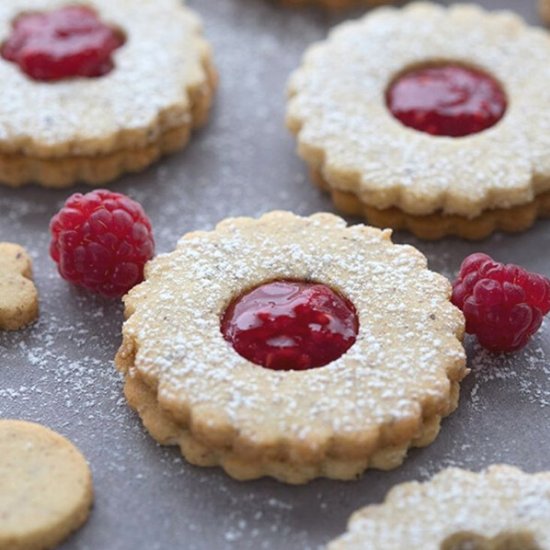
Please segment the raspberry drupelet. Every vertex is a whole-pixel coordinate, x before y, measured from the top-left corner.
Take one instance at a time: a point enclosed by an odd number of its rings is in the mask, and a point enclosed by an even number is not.
[[[479,343],[492,352],[514,352],[526,346],[534,334],[539,330],[544,316],[550,312],[550,280],[542,275],[531,273],[520,267],[512,264],[506,265],[496,262],[487,254],[477,253],[466,258],[462,264],[459,275],[453,286],[452,302],[463,311],[466,319],[466,331],[477,336]]]
[[[151,259],[154,253],[154,240],[150,221],[141,206],[136,202],[124,195],[104,190],[96,190],[85,195],[75,194],[68,199],[63,208],[51,219],[50,228],[52,239],[50,249],[51,256],[57,264],[62,277],[72,283],[109,297],[119,297],[143,280],[143,272],[146,262]]]

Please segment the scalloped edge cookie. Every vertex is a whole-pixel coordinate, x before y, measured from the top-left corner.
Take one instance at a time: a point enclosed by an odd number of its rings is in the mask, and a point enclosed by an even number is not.
[[[550,55],[550,38],[545,31],[527,25],[519,16],[507,11],[488,12],[477,6],[462,4],[445,7],[427,2],[416,2],[404,8],[379,8],[356,21],[339,24],[325,41],[313,45],[306,51],[301,67],[290,77],[287,125],[298,138],[298,153],[305,160],[318,183],[338,197],[337,205],[347,202],[347,210],[366,216],[374,224],[409,229],[420,237],[433,239],[448,235],[481,238],[500,228],[510,231],[526,230],[535,218],[548,215],[546,195],[550,190],[550,142],[546,128],[550,122],[543,105],[550,100],[550,69],[545,61]],[[432,61],[442,58],[478,67],[495,76],[503,85],[509,100],[506,115],[492,129],[463,138],[436,137],[407,128],[394,118],[386,107],[385,91],[396,75],[408,68]],[[530,212],[519,220],[513,219],[522,207]],[[502,45],[514,44],[513,50]],[[537,73],[536,79],[526,76]]]
[[[464,317],[450,302],[450,282],[426,268],[426,260],[414,247],[393,245],[389,232],[363,226],[347,227],[343,220],[327,213],[304,218],[285,212],[274,212],[257,219],[239,218],[222,221],[214,231],[185,234],[173,253],[156,258],[146,267],[146,281],[127,294],[123,339],[115,364],[125,377],[125,393],[130,406],[138,412],[152,436],[162,444],[178,445],[189,462],[203,466],[221,465],[228,474],[240,480],[271,476],[288,483],[304,483],[319,476],[353,480],[369,467],[388,469],[401,465],[409,447],[429,445],[437,436],[441,419],[457,408],[460,382],[467,373],[462,342]],[[282,278],[312,280],[330,285],[354,302],[361,326],[356,343],[344,356],[325,367],[306,371],[277,372],[254,365],[237,354],[220,332],[220,317],[234,296],[263,282]],[[380,296],[393,295],[392,304]]]
[[[421,548],[425,550],[458,550],[467,548],[473,550],[550,550],[550,472],[527,474],[514,467],[495,464],[479,474],[456,468],[445,469],[425,483],[413,482],[403,483],[390,490],[382,504],[369,506],[355,513],[350,520],[347,533],[329,544],[328,550],[361,550],[367,547],[371,550],[402,550],[406,548]]]
[[[89,515],[93,499],[93,485],[90,469],[85,459],[78,449],[64,437],[41,425],[24,421],[0,419],[0,484],[2,488],[0,495],[0,548],[6,550],[42,550],[52,548],[60,543],[85,523]]]
[[[24,248],[16,244],[4,242],[0,242],[0,330],[19,330],[37,319],[39,311],[38,292],[32,280],[32,260]]]
[[[202,36],[202,25],[198,17],[188,8],[175,0],[162,0],[154,4],[147,2],[138,8],[133,0],[124,0],[114,3],[107,0],[94,0],[89,4],[98,10],[101,17],[128,32],[128,41],[115,55],[115,69],[106,76],[95,79],[71,79],[53,83],[36,83],[22,74],[17,66],[0,59],[0,79],[13,84],[7,98],[0,92],[0,121],[5,122],[0,128],[0,183],[15,187],[31,183],[53,188],[67,187],[80,182],[99,186],[116,179],[125,173],[142,171],[161,157],[182,149],[189,141],[192,131],[204,125],[207,121],[218,79],[212,58],[211,48]],[[59,4],[53,0],[9,0],[0,5],[0,35],[7,33],[13,16],[26,9],[49,9]],[[157,72],[151,77],[152,66],[143,55],[145,34],[151,47],[166,48],[171,44],[173,50],[164,61],[158,59],[157,68],[172,63],[164,78]],[[165,9],[165,18],[172,19],[170,30],[165,32],[165,39],[153,32],[147,12]],[[33,119],[26,115],[29,104],[33,104]],[[157,96],[157,102],[149,102],[146,97]],[[25,102],[26,95],[33,98]]]

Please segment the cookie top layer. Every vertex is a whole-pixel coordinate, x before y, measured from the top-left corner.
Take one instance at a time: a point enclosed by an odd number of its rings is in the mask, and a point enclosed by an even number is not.
[[[0,547],[12,550],[27,550],[51,548],[84,522],[88,515],[92,500],[92,481],[89,467],[80,452],[67,440],[58,434],[40,425],[16,420],[0,420]]]
[[[359,225],[347,228],[344,220],[326,213],[303,218],[284,212],[273,212],[257,220],[248,218],[227,219],[211,232],[195,232],[182,237],[175,252],[158,257],[147,266],[145,282],[133,289],[125,299],[127,319],[123,329],[125,355],[135,355],[132,366],[151,387],[158,388],[158,402],[193,432],[208,433],[213,446],[220,440],[233,442],[234,447],[246,440],[247,452],[265,452],[265,446],[319,448],[345,454],[352,444],[359,449],[364,440],[386,445],[400,443],[413,437],[425,418],[448,413],[450,380],[459,381],[466,375],[464,351],[461,344],[464,320],[461,313],[449,303],[450,285],[445,278],[426,269],[426,258],[413,247],[393,245],[389,232]],[[220,327],[221,316],[233,298],[262,283],[279,279],[314,281],[333,287],[355,305],[361,327],[355,343],[341,358],[324,367],[306,371],[275,371],[259,367],[241,357],[223,337]]]
[[[102,20],[119,28],[126,34],[126,44],[114,53],[115,69],[107,75],[94,79],[78,78],[48,83],[31,80],[14,64],[0,58],[0,153],[21,153],[41,157],[105,154],[121,149],[143,147],[162,133],[189,123],[190,103],[188,90],[199,87],[206,79],[203,60],[209,53],[209,48],[201,36],[201,28],[198,18],[177,0],[91,0],[85,3],[95,9]],[[68,0],[3,0],[0,4],[0,43],[10,35],[13,20],[23,12],[48,10],[75,3]]]
[[[9,330],[16,330],[33,321],[38,316],[38,294],[32,279],[32,264],[31,259],[24,248],[16,244],[0,242],[0,329]]]
[[[499,548],[521,548],[525,550],[540,550],[550,548],[550,472],[531,475],[509,466],[493,466],[479,474],[453,468],[445,470],[426,483],[415,482],[402,484],[391,490],[383,504],[366,508],[351,516],[348,533],[329,545],[329,550],[351,550],[368,548],[374,550],[401,550],[405,548],[421,548],[425,550],[439,550],[443,548],[482,548],[474,544],[500,541]]]
[[[356,21],[338,26],[326,41],[312,46],[305,55],[302,67],[292,76],[289,87],[288,125],[298,136],[300,154],[317,169],[332,188],[355,193],[365,203],[380,209],[396,207],[410,214],[423,215],[438,211],[473,218],[488,209],[509,207],[530,202],[539,194],[550,189],[550,113],[545,106],[550,103],[550,38],[543,30],[529,27],[517,16],[509,12],[488,12],[476,6],[458,4],[448,8],[420,1],[402,9],[381,8]],[[463,138],[435,137],[403,126],[387,109],[385,95],[389,86],[403,71],[435,62],[457,63],[477,68],[497,79],[506,93],[508,106],[504,117],[490,129]]]

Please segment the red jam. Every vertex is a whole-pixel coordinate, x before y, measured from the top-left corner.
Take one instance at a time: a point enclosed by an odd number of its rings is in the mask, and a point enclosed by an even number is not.
[[[231,303],[224,314],[221,325],[223,335],[239,354],[255,364],[274,370],[305,370],[324,366],[339,358],[355,343],[359,327],[359,322],[353,303],[323,284],[284,280],[264,284],[244,294]]]
[[[408,72],[396,80],[388,90],[386,99],[389,110],[404,125],[435,136],[461,137],[481,132],[495,125],[504,115],[507,105],[506,97],[499,83],[483,72],[457,65],[444,65],[419,69]]]
[[[22,71],[35,80],[46,81],[53,81],[73,77],[99,77],[108,73],[115,67],[111,56],[115,50],[123,45],[125,40],[120,31],[103,23],[93,9],[82,6],[68,6],[47,12],[34,12],[21,15],[14,21],[12,33],[2,47],[1,53],[3,58],[19,65]]]

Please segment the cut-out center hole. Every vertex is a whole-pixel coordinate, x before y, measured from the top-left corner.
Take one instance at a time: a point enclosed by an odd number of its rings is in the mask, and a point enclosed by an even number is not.
[[[443,63],[415,67],[400,74],[390,85],[386,93],[386,105],[394,117],[407,127],[436,136],[462,137],[481,132],[490,128],[502,119],[508,106],[506,96],[499,82],[493,77],[477,68],[472,68],[454,63]]]
[[[72,5],[45,12],[35,12],[23,13],[14,20],[12,32],[8,39],[2,44],[1,54],[4,59],[17,64],[23,72],[33,79],[40,81],[54,81],[75,77],[86,77],[91,78],[103,76],[112,71],[114,67],[112,56],[114,51],[122,46],[127,41],[124,33],[119,29],[103,22],[91,7]]]
[[[292,280],[278,280],[263,284],[248,291],[231,302],[221,319],[221,331],[225,338],[241,356],[258,365],[275,370],[306,370],[324,366],[338,359],[355,343],[359,328],[359,321],[354,305],[338,292],[323,284]]]

